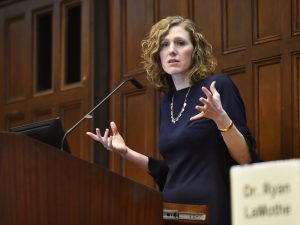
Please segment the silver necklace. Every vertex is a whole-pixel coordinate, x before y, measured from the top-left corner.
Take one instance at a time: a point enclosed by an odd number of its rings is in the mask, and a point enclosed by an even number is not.
[[[185,99],[182,107],[177,117],[175,118],[174,119],[173,109],[174,95],[173,93],[171,104],[171,120],[174,125],[179,119],[184,111],[187,104],[187,97],[190,91],[190,87],[191,88],[190,86],[185,96]]]

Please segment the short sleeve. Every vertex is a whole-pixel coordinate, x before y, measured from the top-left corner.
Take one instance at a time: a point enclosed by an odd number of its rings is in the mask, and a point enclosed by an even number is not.
[[[241,133],[244,137],[250,149],[250,154],[253,162],[259,162],[260,160],[257,154],[256,147],[256,142],[247,125],[246,115],[245,108],[243,101],[241,97],[238,89],[231,79],[226,75],[224,75],[219,78],[216,84],[216,89],[220,94],[222,105],[224,109],[232,120],[237,128]]]
[[[149,162],[148,167],[149,173],[154,179],[160,190],[161,191],[163,190],[166,180],[168,172],[168,167],[164,160],[160,160],[149,157]]]

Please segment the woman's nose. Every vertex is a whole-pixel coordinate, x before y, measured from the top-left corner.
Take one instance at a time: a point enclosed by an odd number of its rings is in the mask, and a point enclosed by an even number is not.
[[[175,54],[176,53],[176,49],[174,44],[172,42],[169,46],[169,50],[168,48],[170,54]]]

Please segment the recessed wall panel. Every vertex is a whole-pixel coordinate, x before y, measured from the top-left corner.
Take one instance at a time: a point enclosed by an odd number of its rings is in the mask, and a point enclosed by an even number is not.
[[[33,121],[40,121],[47,120],[52,118],[53,113],[51,108],[43,108],[45,109],[41,109],[35,110],[33,111],[32,114]]]
[[[123,113],[122,111],[123,119],[123,133],[126,137],[126,141],[127,145],[141,153],[147,155],[149,155],[153,149],[147,149],[148,143],[152,141],[153,133],[148,133],[153,131],[149,126],[146,119],[149,115],[149,108],[154,107],[147,99],[147,95],[143,92],[132,92],[127,94],[123,96]],[[125,175],[137,181],[142,181],[146,174],[145,171],[141,170],[135,165],[129,162],[125,162],[126,164]]]
[[[217,50],[221,48],[221,30],[220,23],[223,19],[217,17],[220,16],[221,9],[220,2],[222,1],[217,0],[217,4],[215,0],[206,1],[208,0],[194,0],[193,3],[193,9],[194,21],[196,22],[207,41],[213,46],[213,51]]]
[[[240,66],[238,66],[230,68],[226,68],[222,70],[222,72],[228,75],[232,80],[237,87],[239,91],[245,106],[246,112],[247,119],[248,125],[252,132],[253,130],[254,132],[254,101],[252,85],[253,84],[252,77],[248,76],[247,77],[247,72],[245,64]]]
[[[160,19],[164,18],[168,16],[172,16],[179,15],[185,17],[187,17],[189,13],[189,5],[190,1],[188,0],[160,0],[159,3],[159,17]]]
[[[123,61],[123,74],[134,74],[141,70],[143,67],[141,63],[141,41],[145,38],[154,22],[154,17],[152,10],[154,6],[153,1],[147,0],[141,0],[137,1],[133,0],[127,0],[122,3],[127,5],[124,9],[122,17],[122,25],[123,45],[124,54]]]
[[[9,114],[5,116],[5,129],[8,130],[10,128],[20,126],[25,124],[29,122],[26,121],[26,117],[24,112],[20,112],[16,114],[15,113]]]
[[[281,96],[282,92],[281,83],[282,85],[281,69],[280,58],[272,58],[268,59],[259,60],[254,62],[254,72],[256,80],[256,91],[257,97],[256,101],[257,107],[257,119],[258,123],[257,132],[259,147],[259,152],[262,159],[267,160],[274,160],[282,158],[281,147],[282,142],[281,138],[282,138],[281,132],[283,132],[282,127],[282,101],[283,101]]]
[[[251,13],[249,9],[251,6],[251,2],[248,0],[241,1],[239,0],[222,0],[222,19],[223,51],[224,54],[236,52],[245,50],[246,46],[247,36],[249,36],[251,27],[249,25],[250,20],[251,16]]]
[[[243,98],[248,98],[250,97],[248,93],[247,95],[247,89],[246,89],[243,87],[245,82],[246,76],[246,70],[245,66],[235,66],[237,67],[227,68],[223,69],[222,72],[228,75],[239,88],[240,93]]]
[[[64,125],[64,130],[66,131],[76,124],[76,123],[82,116],[81,111],[82,105],[80,101],[73,101],[71,102],[65,103],[60,106],[60,116],[64,122],[63,127]],[[81,133],[83,133],[82,128],[83,123],[82,123],[67,136],[67,140],[69,144],[69,146],[73,155],[80,156],[81,138]]]
[[[293,85],[293,101],[294,109],[293,107],[294,113],[294,117],[295,126],[294,128],[295,130],[294,135],[295,133],[294,141],[295,139],[294,146],[294,156],[296,157],[300,157],[300,148],[299,150],[300,144],[300,138],[299,134],[300,130],[300,52],[295,52],[297,53],[292,54],[292,67]]]
[[[26,99],[26,94],[29,89],[30,91],[31,84],[27,72],[26,62],[28,52],[26,52],[26,32],[26,23],[24,14],[20,16],[5,20],[5,28],[4,45],[5,50],[4,54],[5,80],[6,78],[5,86],[6,102],[9,103],[17,101]]]
[[[298,0],[292,0],[292,36],[295,36],[300,35],[300,1]]]
[[[254,44],[259,44],[272,41],[279,40],[281,39],[281,16],[282,6],[285,4],[282,4],[282,0],[254,0],[253,3],[253,26]]]

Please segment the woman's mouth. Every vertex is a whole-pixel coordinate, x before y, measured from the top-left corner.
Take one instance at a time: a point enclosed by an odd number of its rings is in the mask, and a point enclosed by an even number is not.
[[[170,64],[174,64],[179,62],[179,60],[175,59],[172,59],[168,60],[169,65]]]

